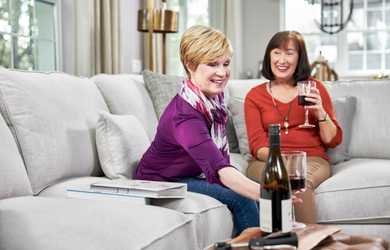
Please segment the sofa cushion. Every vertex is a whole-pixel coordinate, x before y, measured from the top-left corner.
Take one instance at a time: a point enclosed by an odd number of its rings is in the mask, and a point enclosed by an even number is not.
[[[247,134],[244,115],[244,100],[246,95],[252,87],[256,86],[263,83],[267,81],[266,79],[245,79],[243,80],[230,80],[228,84],[228,97],[227,101],[229,110],[230,110],[238,143],[240,153],[244,155],[246,160],[250,160],[251,156],[248,143]]]
[[[224,240],[231,237],[233,232],[233,222],[231,213],[225,205],[213,198],[202,194],[191,192],[187,192],[187,197],[184,199],[154,199],[150,202],[153,205],[171,209],[186,214],[189,218],[193,219],[195,224],[198,243],[202,248],[213,243]]]
[[[233,228],[233,224],[231,214],[227,207],[218,201],[208,196],[191,192],[187,192],[187,197],[184,199],[151,199],[151,205],[162,207],[169,209],[185,214],[189,218],[193,220],[196,231],[198,245],[203,247],[217,241],[221,241],[231,237]],[[80,177],[63,181],[47,188],[41,192],[39,196],[68,197],[66,190],[67,188],[78,187],[87,187],[92,183],[100,181],[104,179],[103,177]],[[91,196],[91,199],[95,199],[107,200],[95,196]],[[139,201],[128,200],[133,204]],[[122,203],[125,199],[118,199]],[[86,199],[90,197],[82,197]]]
[[[351,133],[351,139],[349,147],[349,153],[351,157],[362,158],[381,158],[390,159],[390,151],[386,145],[390,145],[390,116],[386,114],[390,108],[390,102],[388,96],[390,92],[390,81],[388,80],[381,81],[375,80],[370,81],[344,81],[327,84],[328,90],[334,99],[345,96],[355,96],[357,99],[356,111],[353,121],[353,125]]]
[[[331,164],[336,164],[339,162],[349,160],[350,158],[348,150],[350,142],[350,137],[353,123],[352,123],[355,112],[356,104],[356,98],[351,96],[346,97],[338,98],[333,101],[334,108],[336,113],[337,120],[342,128],[343,132],[343,139],[342,143],[337,146],[336,148],[332,148],[328,149],[327,153],[329,156]]]
[[[87,250],[132,249],[201,249],[197,244],[193,222],[187,217],[180,213],[171,210],[153,206],[137,205],[130,205],[126,203],[91,200],[36,197],[23,197],[3,200],[0,201],[0,241],[1,249],[40,250],[47,250],[51,249],[66,250],[82,249]]]
[[[96,84],[101,92],[108,106],[111,113],[121,115],[132,115],[136,116],[143,126],[148,135],[149,139],[152,140],[155,134],[157,126],[157,117],[154,110],[153,104],[144,83],[141,75],[131,75],[127,74],[119,75],[111,75],[101,74],[91,78]]]
[[[240,151],[240,152],[248,161],[251,157],[251,154],[249,148],[247,132],[245,121],[244,108],[244,100],[240,98],[236,97],[230,97],[229,106],[232,116],[232,118],[236,134],[238,140],[238,144]]]
[[[93,183],[95,183],[101,181],[107,180],[107,178],[105,177],[100,177],[86,176],[84,177],[77,177],[66,179],[67,180],[62,180],[46,188],[39,193],[40,198],[41,197],[61,197],[65,198],[68,197],[67,190],[69,188],[84,187],[88,187]]]
[[[37,193],[47,186],[61,179],[75,176],[102,175],[99,164],[95,141],[95,128],[99,112],[108,110],[103,98],[94,83],[88,79],[76,77],[62,73],[45,73],[13,71],[0,69],[0,105],[1,111],[18,141],[32,187],[34,193]]]
[[[0,166],[0,199],[18,196],[28,195],[32,195],[32,191],[31,187],[22,158],[21,157],[14,139],[10,131],[1,114],[0,115],[0,136],[1,140],[0,145],[0,157],[1,161]]]
[[[390,223],[390,208],[389,204],[390,198],[390,160],[380,159],[369,159],[357,158],[351,160],[339,163],[334,169],[333,176],[320,184],[315,191],[315,196],[318,213],[318,219],[320,222],[347,223]]]
[[[238,170],[245,175],[248,165],[248,161],[245,156],[239,153],[230,153],[230,164],[232,165]]]
[[[147,88],[152,99],[155,110],[158,118],[160,117],[168,104],[176,94],[177,94],[181,87],[181,82],[186,78],[178,76],[172,76],[160,74],[146,70],[142,72],[144,81]]]
[[[148,137],[142,125],[136,117],[132,115],[114,115],[106,112],[101,112],[96,128],[96,141],[99,158],[102,169],[106,176],[112,179],[119,178],[132,178],[139,161],[148,148],[150,144]]]

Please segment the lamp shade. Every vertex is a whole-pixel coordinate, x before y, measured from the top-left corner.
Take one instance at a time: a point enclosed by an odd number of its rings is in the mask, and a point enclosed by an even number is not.
[[[178,30],[178,12],[170,10],[162,9],[154,9],[153,12],[153,32],[160,33],[176,33]],[[146,9],[142,9],[138,11],[138,31],[143,32],[148,32],[148,16],[150,11]]]

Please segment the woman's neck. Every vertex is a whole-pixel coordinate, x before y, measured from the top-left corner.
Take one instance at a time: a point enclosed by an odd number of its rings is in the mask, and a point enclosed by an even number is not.
[[[286,86],[290,87],[294,87],[294,83],[295,83],[294,79],[287,80],[283,79],[276,79],[271,81],[271,83],[274,85],[278,85],[288,87]]]

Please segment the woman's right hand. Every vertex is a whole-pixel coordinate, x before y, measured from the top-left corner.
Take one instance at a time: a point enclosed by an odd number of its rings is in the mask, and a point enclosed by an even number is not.
[[[303,202],[303,200],[301,198],[297,197],[297,195],[305,191],[303,188],[302,190],[298,190],[293,192],[292,197],[292,202],[295,204],[299,204]]]

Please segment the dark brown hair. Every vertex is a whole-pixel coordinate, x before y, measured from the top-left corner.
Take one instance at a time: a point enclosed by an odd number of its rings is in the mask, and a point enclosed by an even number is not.
[[[290,40],[293,41],[298,52],[299,57],[298,58],[298,63],[293,76],[296,84],[297,81],[306,80],[310,77],[310,72],[311,72],[305,44],[303,37],[299,32],[293,31],[282,31],[275,34],[268,43],[264,57],[262,68],[261,72],[263,76],[269,80],[274,80],[275,78],[271,68],[271,59],[270,54],[273,49],[278,48],[284,48]]]

